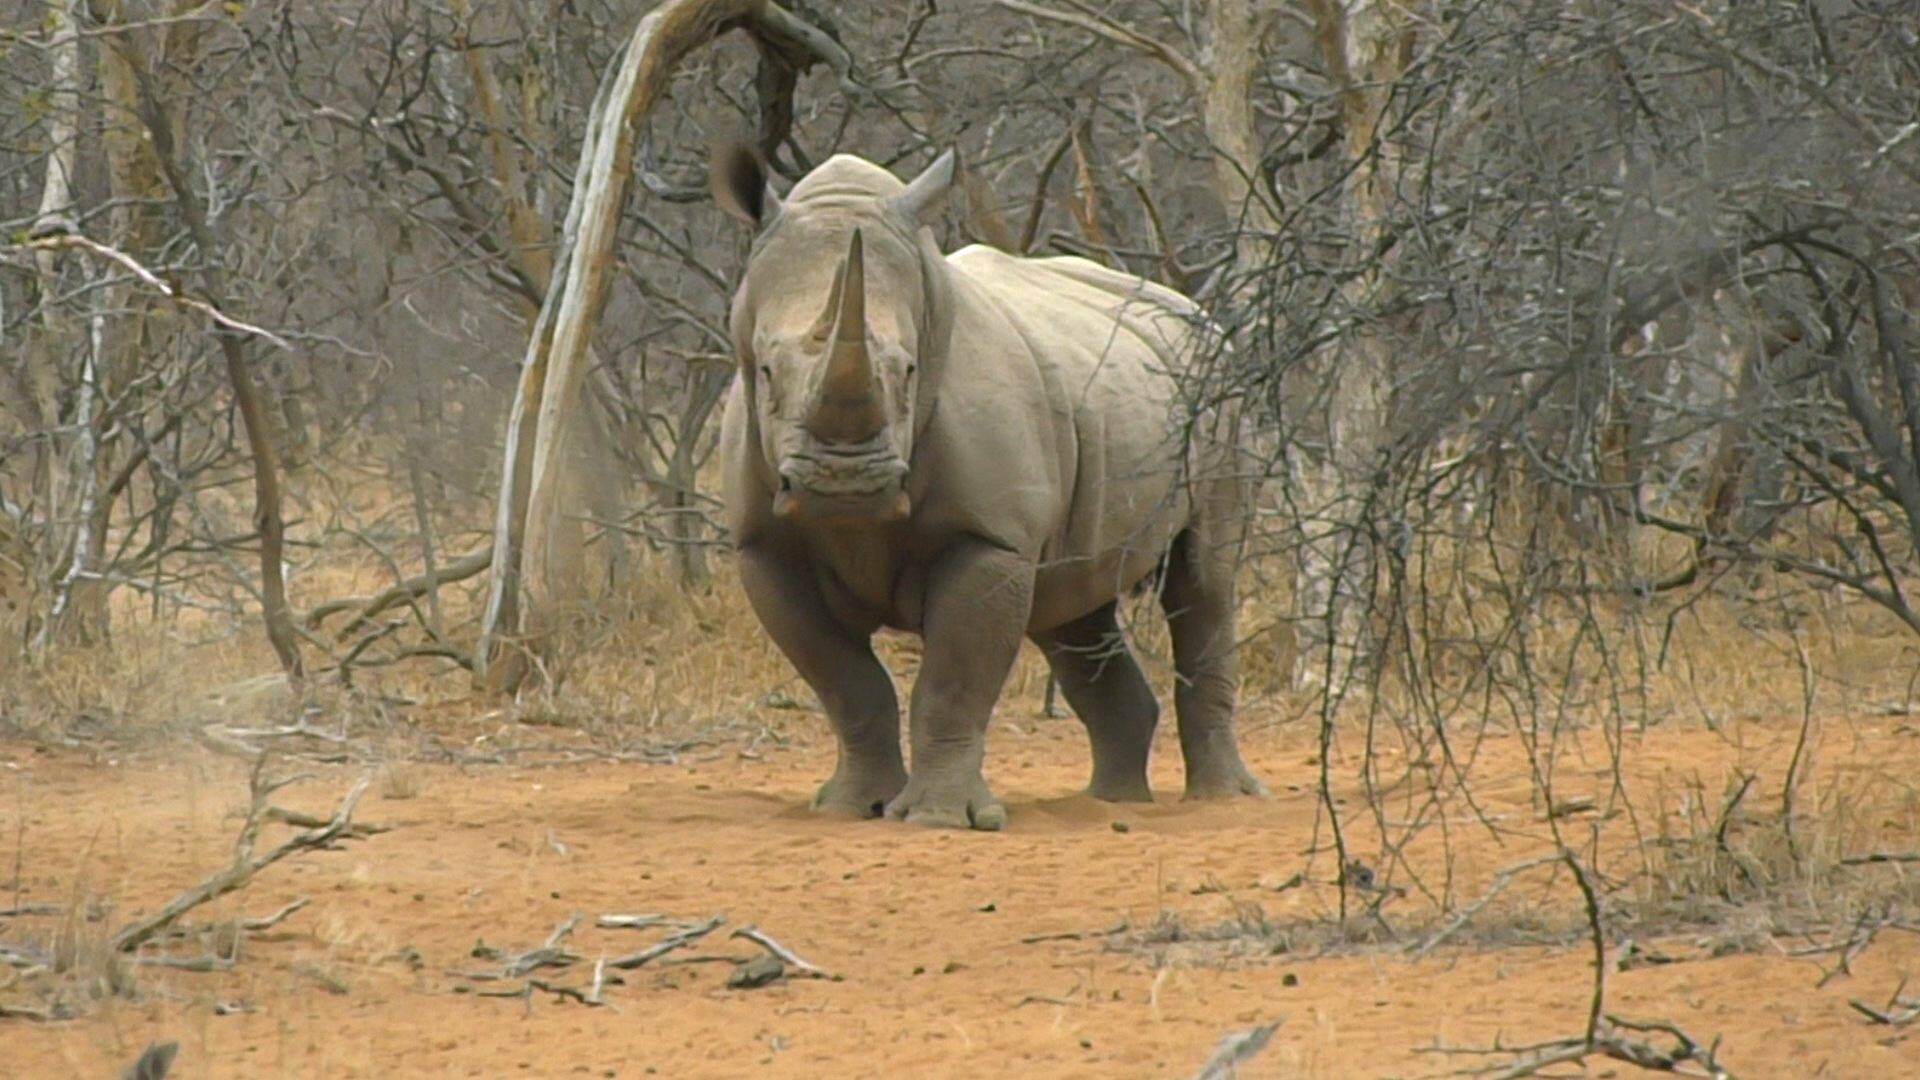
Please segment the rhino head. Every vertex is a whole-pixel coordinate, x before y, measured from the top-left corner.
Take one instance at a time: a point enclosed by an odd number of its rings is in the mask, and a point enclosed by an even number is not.
[[[726,152],[713,169],[716,201],[759,229],[732,316],[733,335],[767,467],[776,488],[772,510],[780,518],[832,525],[859,525],[904,520],[913,510],[907,485],[915,436],[929,405],[936,334],[941,260],[931,238],[921,233],[921,217],[939,204],[954,176],[951,151],[908,185],[862,159],[837,156],[803,179],[784,200],[774,191],[758,158],[743,148]]]

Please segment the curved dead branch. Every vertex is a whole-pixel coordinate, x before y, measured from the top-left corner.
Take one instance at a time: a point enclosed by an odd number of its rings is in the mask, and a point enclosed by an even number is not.
[[[664,94],[676,66],[689,54],[731,30],[746,30],[761,50],[762,143],[784,141],[791,121],[791,95],[800,73],[821,61],[849,80],[852,59],[830,36],[767,0],[668,0],[642,18],[607,79],[589,117],[554,274],[531,333],[510,418],[501,494],[498,504],[489,595],[475,661],[485,689],[513,692],[536,666],[528,662],[545,650],[572,568],[558,565],[551,533],[560,516],[559,491],[570,423],[587,365],[584,360],[612,275],[615,237],[631,186],[636,138]]]

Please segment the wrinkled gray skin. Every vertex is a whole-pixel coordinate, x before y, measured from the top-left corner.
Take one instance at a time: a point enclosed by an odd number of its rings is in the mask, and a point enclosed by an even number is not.
[[[1041,647],[1092,743],[1091,795],[1108,800],[1150,801],[1146,767],[1159,707],[1116,626],[1116,597],[1157,575],[1180,677],[1174,695],[1190,799],[1265,793],[1243,764],[1232,732],[1234,581],[1248,490],[1232,473],[1232,418],[1203,414],[1198,427],[1175,404],[1173,378],[1191,350],[1194,305],[1171,291],[1077,258],[1022,259],[976,245],[944,257],[920,219],[934,213],[954,175],[951,153],[907,186],[869,161],[836,155],[779,198],[753,156],[736,149],[715,163],[716,199],[759,230],[730,321],[740,368],[726,405],[721,437],[726,507],[744,585],[763,626],[821,699],[839,741],[838,767],[813,800],[819,810],[952,827],[1003,828],[1007,814],[982,777],[985,727],[1024,636]],[[925,653],[910,703],[911,772],[902,760],[895,686],[869,645],[881,626],[920,633]]]

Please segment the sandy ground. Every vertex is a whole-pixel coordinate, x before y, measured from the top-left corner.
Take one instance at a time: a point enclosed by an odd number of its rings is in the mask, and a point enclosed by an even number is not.
[[[539,768],[408,765],[401,782],[377,784],[358,815],[393,831],[282,863],[214,911],[260,915],[303,895],[312,905],[252,940],[235,972],[141,971],[139,998],[102,1001],[78,1021],[0,1020],[0,1074],[10,1077],[113,1076],[153,1038],[179,1039],[178,1076],[946,1076],[1185,1077],[1195,1072],[1225,1031],[1279,1020],[1274,1041],[1241,1077],[1432,1076],[1485,1061],[1433,1053],[1433,1047],[1540,1040],[1580,1031],[1591,987],[1586,946],[1446,946],[1418,962],[1392,946],[1221,960],[1207,953],[1121,948],[1098,932],[1124,920],[1143,928],[1170,912],[1192,927],[1218,924],[1245,902],[1309,909],[1332,902],[1333,859],[1320,855],[1306,885],[1278,893],[1315,840],[1311,732],[1272,728],[1248,738],[1250,762],[1276,787],[1273,800],[1208,806],[1178,803],[1178,753],[1164,743],[1156,764],[1157,805],[1117,807],[1067,795],[1084,780],[1085,747],[1071,721],[1000,725],[990,749],[990,776],[1013,812],[1006,834],[930,833],[891,823],[818,820],[803,805],[832,762],[825,740],[748,759],[727,745],[670,765],[600,764]],[[0,830],[26,902],[105,898],[115,909],[102,925],[156,905],[225,860],[245,799],[240,767],[196,753],[85,760],[70,752],[0,743]],[[1915,935],[1885,932],[1853,965],[1853,974],[1816,990],[1820,964],[1774,951],[1714,958],[1684,939],[1659,944],[1684,961],[1614,975],[1609,1007],[1625,1015],[1669,1018],[1702,1037],[1722,1036],[1725,1060],[1743,1078],[1920,1076],[1920,1037],[1864,1022],[1846,999],[1883,1000],[1920,962]],[[587,917],[571,943],[589,962],[551,977],[583,984],[594,956],[632,950],[660,935],[590,928],[594,915],[639,911],[754,924],[844,979],[727,990],[727,962],[663,963],[636,971],[596,1010],[541,994],[528,1001],[454,993],[477,939],[510,950],[530,949],[571,914]],[[1734,751],[1703,731],[1650,735],[1643,756],[1681,771],[1708,771]],[[326,766],[282,801],[322,813],[354,779],[355,769]],[[1885,764],[1889,745],[1920,762],[1919,739],[1868,730],[1847,744]],[[1521,772],[1489,787],[1492,810],[1530,819]],[[45,939],[50,919],[0,919],[0,940]],[[716,936],[677,957],[751,956],[750,945]],[[1752,754],[1779,753],[1792,731],[1755,729]],[[1630,1066],[1597,1061],[1586,1076],[1633,1076]],[[1513,841],[1487,854],[1492,867],[1524,855]],[[1089,933],[1088,937],[1026,942],[1031,935]]]

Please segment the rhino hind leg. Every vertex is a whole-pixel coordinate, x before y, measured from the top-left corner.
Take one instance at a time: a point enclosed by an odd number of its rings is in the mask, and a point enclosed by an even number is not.
[[[772,553],[742,549],[739,566],[748,597],[767,632],[820,699],[836,734],[839,752],[835,773],[817,791],[811,806],[824,813],[863,818],[877,817],[907,783],[899,736],[899,708],[892,680],[864,637],[845,627],[829,613],[812,579]]]
[[[1116,802],[1149,802],[1153,799],[1146,770],[1160,707],[1117,625],[1117,603],[1111,602],[1098,610],[1062,626],[1034,636],[1069,704],[1087,729],[1093,759],[1092,776],[1086,792],[1097,799]]]
[[[1186,770],[1186,797],[1193,800],[1267,794],[1267,788],[1244,766],[1232,727],[1236,691],[1234,618],[1236,610],[1233,557],[1194,528],[1177,536],[1168,557],[1160,597],[1168,619],[1177,676],[1175,700],[1179,736]]]

